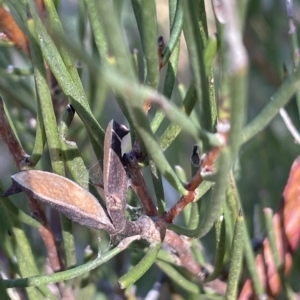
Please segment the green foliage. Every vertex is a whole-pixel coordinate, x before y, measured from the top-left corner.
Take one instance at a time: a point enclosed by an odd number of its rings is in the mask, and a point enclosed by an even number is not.
[[[276,212],[288,175],[288,171],[299,150],[285,125],[278,115],[279,109],[285,106],[292,121],[299,128],[300,99],[299,95],[300,73],[297,39],[297,33],[288,34],[288,19],[276,5],[268,8],[260,7],[259,2],[240,1],[236,11],[230,13],[229,22],[221,9],[213,14],[204,1],[165,1],[143,0],[121,1],[96,0],[62,1],[44,0],[46,19],[39,13],[32,1],[5,0],[5,4],[28,38],[30,47],[30,58],[5,39],[0,41],[0,92],[3,102],[6,118],[25,152],[30,153],[27,168],[35,168],[69,177],[95,195],[101,204],[106,205],[102,189],[96,189],[95,184],[101,187],[105,129],[110,119],[129,125],[131,138],[123,142],[124,153],[133,147],[137,139],[146,158],[138,162],[143,169],[147,187],[156,203],[160,215],[197,188],[193,203],[188,204],[173,224],[168,224],[168,230],[185,236],[175,254],[170,249],[159,244],[151,245],[134,237],[119,241],[111,240],[107,233],[83,227],[45,207],[50,226],[59,245],[58,258],[64,262],[65,270],[53,269],[54,275],[45,273],[46,260],[51,250],[41,240],[41,221],[28,206],[23,193],[9,199],[1,197],[0,232],[1,269],[0,286],[1,300],[17,286],[28,299],[58,299],[70,292],[74,298],[109,299],[120,292],[119,286],[127,290],[122,294],[129,299],[146,296],[156,282],[164,286],[159,299],[167,299],[178,293],[182,300],[202,293],[208,299],[219,299],[218,293],[233,300],[248,276],[252,279],[255,293],[262,296],[265,292],[255,267],[255,255],[250,240],[265,230],[252,219],[263,220],[263,207],[270,207]],[[266,217],[266,227],[284,290],[281,294],[291,298],[297,283],[293,278],[284,276],[272,229],[272,215]],[[199,145],[202,154],[219,151],[213,162],[216,172],[191,167],[190,158],[194,144]],[[16,170],[3,145],[9,146],[3,138],[4,144],[0,144],[1,194]],[[161,54],[158,50],[158,32],[164,32],[169,27],[169,37]],[[140,204],[130,190],[127,195],[127,203],[135,208],[127,211],[133,216]],[[188,188],[200,171],[204,180],[199,187]],[[299,276],[299,256],[296,252],[292,274]],[[158,23],[158,18],[169,13],[169,25]],[[182,259],[180,249],[191,254],[189,262]],[[201,273],[193,274],[192,260],[200,267]],[[99,164],[98,173],[88,174],[93,164]],[[230,12],[235,5],[234,1],[223,1]],[[218,279],[221,273],[229,275],[227,280]],[[184,35],[187,50],[182,55],[185,45],[180,35]],[[287,69],[285,77],[281,76],[283,65]],[[144,110],[148,101],[151,105],[149,112]],[[246,266],[247,272],[242,271],[242,263]],[[242,41],[243,34],[248,54]],[[70,111],[69,102],[76,112]],[[274,16],[281,13],[279,21]],[[210,274],[205,276],[204,267]],[[215,224],[215,235],[211,230]],[[181,179],[187,178],[188,184]]]

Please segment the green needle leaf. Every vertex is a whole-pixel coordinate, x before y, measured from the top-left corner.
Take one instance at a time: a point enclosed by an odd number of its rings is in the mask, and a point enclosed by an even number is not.
[[[233,240],[231,253],[230,260],[228,280],[228,284],[226,294],[226,299],[230,300],[234,300],[237,296],[237,292],[238,284],[241,272],[243,254],[243,250],[244,220],[242,213],[240,212],[236,221]]]
[[[161,247],[161,243],[158,243],[155,245],[150,246],[146,254],[145,255],[137,265],[133,267],[124,275],[118,280],[118,283],[121,289],[124,289],[128,287],[138,280],[151,266],[154,262]]]

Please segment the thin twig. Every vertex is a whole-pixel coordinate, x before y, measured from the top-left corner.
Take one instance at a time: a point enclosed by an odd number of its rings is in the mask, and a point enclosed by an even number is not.
[[[201,164],[199,169],[196,173],[192,179],[185,187],[189,191],[187,195],[182,196],[173,206],[168,212],[161,217],[162,220],[167,223],[172,223],[175,218],[187,205],[195,200],[196,195],[195,190],[200,184],[203,180],[202,174],[208,171],[212,171],[214,163],[218,157],[220,153],[220,147],[216,147],[211,150],[202,156],[201,160]]]
[[[177,255],[179,258],[181,265],[183,266],[193,274],[199,278],[200,277],[201,277],[202,272],[202,268],[201,267],[194,258],[191,252],[189,243],[188,242],[184,236],[180,236],[176,233],[170,230],[166,230],[166,235],[164,241],[165,242],[169,245],[175,250]]]
[[[157,216],[158,214],[157,210],[147,189],[145,181],[139,166],[137,158],[136,159],[135,154],[133,150],[123,156],[123,161],[126,167],[127,173],[129,175],[131,188],[132,188],[140,200],[147,215],[150,216]]]
[[[10,125],[9,121],[4,108],[4,104],[2,99],[0,96],[0,137],[3,141],[4,143],[7,147],[13,158],[18,169],[21,170],[28,167],[30,163],[30,158],[21,145]]]
[[[203,283],[203,281],[205,278],[205,274],[201,266],[195,259],[191,251],[189,240],[190,239],[184,236],[180,236],[176,233],[170,230],[167,230],[164,242],[166,243],[174,249],[179,260],[179,265],[184,267],[190,272],[194,275],[199,278],[199,279],[203,284],[203,286],[212,288],[216,293],[221,294],[225,294],[227,284],[218,279],[209,282]]]
[[[280,114],[287,128],[290,132],[291,134],[294,138],[296,143],[299,144],[300,144],[300,135],[299,133],[293,124],[288,114],[284,108],[281,108],[279,111]]]

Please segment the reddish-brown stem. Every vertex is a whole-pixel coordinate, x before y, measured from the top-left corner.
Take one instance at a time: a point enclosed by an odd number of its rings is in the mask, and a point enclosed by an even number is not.
[[[203,271],[201,266],[194,258],[190,248],[189,238],[184,236],[180,236],[171,230],[167,230],[166,235],[164,241],[165,242],[174,249],[179,260],[179,265],[184,267],[190,272],[197,277],[202,281],[204,279],[203,275]],[[227,284],[218,279],[217,279],[210,282],[204,283],[204,285],[213,289],[216,293],[224,295],[226,291]]]
[[[216,147],[206,153],[202,158],[200,167],[190,182],[186,186],[188,194],[181,197],[177,203],[173,205],[171,209],[161,217],[165,223],[172,223],[175,217],[179,215],[182,210],[190,203],[194,201],[195,197],[195,190],[201,183],[203,181],[202,172],[208,171],[209,172],[213,171],[214,163],[218,157],[220,153],[220,147]]]
[[[137,160],[133,151],[132,151],[124,155],[124,162],[126,166],[127,172],[131,180],[131,187],[134,191],[140,200],[145,211],[147,216],[157,216],[158,214],[157,209],[155,206],[149,193]]]
[[[7,147],[12,156],[18,169],[21,170],[25,167],[29,165],[30,159],[20,144],[13,131],[10,125],[5,112],[4,108],[4,104],[2,99],[0,96],[0,136]]]
[[[38,229],[40,233],[45,244],[46,248],[48,252],[49,263],[54,272],[56,272],[63,269],[63,264],[58,253],[58,249],[57,249],[54,236],[50,228],[44,211],[41,205],[32,197],[28,197],[29,203],[31,210],[31,211],[36,212],[40,221],[42,226]]]
[[[48,252],[49,264],[55,273],[56,272],[64,269],[63,263],[58,254],[55,239],[53,234],[50,229],[45,226],[39,228],[39,231],[42,237]]]
[[[173,231],[167,229],[164,241],[168,244],[176,251],[176,255],[179,257],[181,265],[185,267],[187,269],[193,274],[198,277],[201,275],[201,267],[198,263],[194,258],[191,252],[189,242],[183,236],[179,236],[178,234]]]
[[[201,164],[199,169],[193,177],[191,181],[186,185],[186,189],[189,191],[193,191],[202,183],[203,179],[202,175],[200,175],[204,172],[212,172],[213,170],[214,164],[220,153],[221,148],[220,147],[216,147],[205,153],[205,154],[201,159]]]
[[[18,141],[9,123],[6,115],[4,109],[3,101],[0,97],[0,136],[8,148],[13,158],[18,169],[21,170],[25,167],[29,165],[30,161],[30,157],[26,154],[24,150]],[[51,230],[50,229],[46,216],[42,207],[35,199],[30,197],[28,198],[30,207],[32,212],[37,212],[41,225],[39,229],[40,233],[45,244],[47,248],[49,259],[50,267],[55,271],[61,270],[63,267],[62,263],[59,258],[57,247],[56,249],[55,239]]]
[[[166,213],[160,217],[167,223],[172,223],[174,219],[185,207],[195,199],[195,192],[193,191],[189,191],[187,195],[182,196],[176,204],[172,206],[172,208]]]
[[[30,53],[28,40],[26,36],[14,20],[10,13],[1,5],[0,8],[0,28],[6,35],[9,40],[19,48],[26,54],[29,55]]]

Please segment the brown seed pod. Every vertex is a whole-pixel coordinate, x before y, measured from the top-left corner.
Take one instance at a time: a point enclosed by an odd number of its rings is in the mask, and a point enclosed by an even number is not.
[[[111,120],[108,125],[105,135],[104,150],[104,164],[103,177],[105,198],[108,212],[113,222],[116,232],[121,232],[125,227],[127,220],[125,216],[126,204],[127,180],[126,172],[123,166],[121,155],[121,140],[129,131],[127,127],[119,124],[113,120]]]
[[[22,171],[12,176],[13,185],[1,196],[8,196],[22,191],[31,196],[37,200],[50,205],[52,207],[65,215],[72,220],[82,225],[93,228],[106,230],[110,233],[114,232],[114,228],[108,216],[98,201],[93,195],[76,183],[66,178],[53,173],[37,170],[31,170],[27,171]]]

